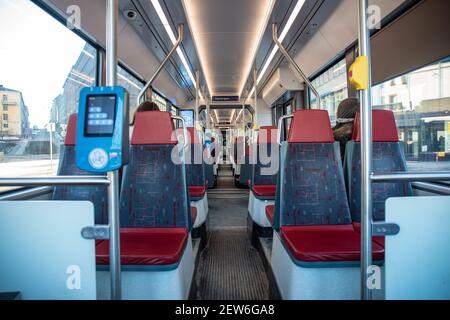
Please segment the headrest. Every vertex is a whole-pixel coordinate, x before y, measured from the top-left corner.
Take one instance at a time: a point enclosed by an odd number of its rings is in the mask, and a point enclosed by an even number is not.
[[[372,110],[372,137],[374,142],[399,142],[397,129],[394,114],[392,111],[386,110]],[[354,129],[352,139],[358,142],[362,141],[361,140],[360,112],[356,114],[354,125]]]
[[[136,113],[135,122],[131,142],[132,145],[157,145],[178,144],[173,121],[169,112],[155,111],[145,111]]]
[[[190,144],[201,144],[200,138],[199,136],[199,132],[193,127],[189,127],[188,129],[187,127],[189,138]]]
[[[328,112],[324,110],[297,110],[294,114],[290,127],[288,141],[290,143],[334,143],[334,138],[329,117]]]
[[[77,116],[79,116],[75,113],[76,114],[71,114],[69,118],[67,127],[66,132],[65,142],[65,146],[75,146],[76,144],[77,121]]]
[[[259,130],[257,139],[257,143],[260,144],[267,144],[276,143],[277,141],[277,127],[275,126],[261,126]]]

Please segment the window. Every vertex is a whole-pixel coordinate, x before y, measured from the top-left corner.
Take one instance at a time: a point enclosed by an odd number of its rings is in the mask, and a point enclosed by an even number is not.
[[[8,114],[3,114],[3,119],[4,121],[8,121]]]
[[[336,113],[339,103],[348,97],[347,86],[346,64],[345,59],[343,59],[312,81],[313,86],[315,87],[321,97],[322,103],[321,109],[328,110],[332,123],[334,123],[336,119]],[[317,108],[317,100],[311,89],[309,93],[310,97],[310,104],[311,108]]]
[[[3,104],[3,111],[8,111],[8,105],[7,104]]]
[[[28,0],[16,0],[12,1],[0,1],[0,36],[3,46],[0,52],[0,98],[9,100],[9,106],[14,105],[14,111],[7,114],[8,124],[2,123],[0,135],[0,151],[3,155],[0,159],[0,176],[7,177],[55,175],[57,171],[60,148],[64,141],[69,115],[78,111],[79,92],[81,88],[96,85],[96,62],[97,50],[32,2]],[[47,130],[49,123],[56,123],[55,131],[51,133]],[[53,155],[50,154],[50,133],[53,140]],[[7,92],[7,99],[3,92]]]
[[[140,92],[143,88],[144,84],[134,76],[123,68],[118,65],[118,85],[124,87],[127,91],[129,95],[129,103],[130,117],[130,121],[132,121],[134,113],[138,106],[138,101],[137,99]]]
[[[375,86],[372,91],[374,109],[385,109],[394,111],[398,129],[399,138],[404,144],[405,156],[408,162],[409,170],[450,170],[450,57],[444,60],[419,69],[397,78]]]
[[[7,95],[3,95],[2,99],[3,103],[3,104],[7,104],[8,102],[8,96]]]
[[[170,111],[170,109],[168,109],[168,107],[167,103],[165,99],[155,92],[153,92],[153,102],[155,102],[158,106],[161,112],[162,111]]]

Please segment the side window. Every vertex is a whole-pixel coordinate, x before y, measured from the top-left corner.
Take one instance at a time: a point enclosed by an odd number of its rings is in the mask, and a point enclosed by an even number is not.
[[[60,148],[64,143],[69,115],[77,112],[80,88],[96,85],[96,49],[37,6],[31,0],[2,1],[0,12],[0,36],[3,46],[0,52],[0,96],[3,104],[0,128],[0,171],[2,177],[49,176],[57,173]]]
[[[134,113],[138,106],[138,96],[140,92],[143,88],[144,84],[139,80],[123,68],[118,65],[118,85],[124,87],[128,91],[129,95],[129,101],[130,119],[131,122],[133,118]]]
[[[404,144],[404,151],[409,170],[419,170],[426,171],[450,169],[450,57],[441,61],[416,70],[394,79],[384,82],[372,88],[373,109],[385,109],[394,111],[398,129],[399,138]]]
[[[155,102],[158,106],[161,112],[162,111],[170,111],[170,109],[168,109],[168,105],[165,99],[155,92],[153,92],[153,102]]]
[[[347,84],[346,65],[345,59],[343,59],[312,81],[312,83],[318,92],[321,98],[321,109],[328,110],[330,118],[333,126],[336,120],[336,114],[337,108],[341,101],[348,98]],[[312,109],[318,108],[316,97],[310,89],[309,95],[310,99],[310,105]]]

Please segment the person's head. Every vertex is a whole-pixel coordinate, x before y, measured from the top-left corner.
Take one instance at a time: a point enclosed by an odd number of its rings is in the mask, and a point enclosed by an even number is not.
[[[337,109],[336,118],[337,125],[340,125],[348,123],[353,123],[355,116],[356,118],[356,113],[359,112],[360,108],[360,104],[358,99],[356,98],[347,98],[340,103]]]
[[[151,111],[159,111],[159,107],[158,106],[155,102],[146,101],[142,103],[141,103],[136,110],[133,117],[132,125],[134,125],[136,114],[140,112]]]

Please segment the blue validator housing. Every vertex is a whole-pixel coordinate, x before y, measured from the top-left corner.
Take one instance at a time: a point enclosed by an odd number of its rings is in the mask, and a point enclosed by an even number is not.
[[[88,87],[82,89],[80,95],[77,129],[76,158],[77,166],[81,169],[89,172],[100,173],[117,170],[128,163],[129,153],[129,117],[128,94],[124,88],[120,87]]]

